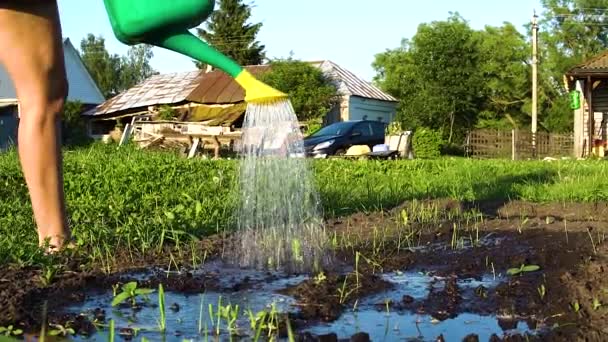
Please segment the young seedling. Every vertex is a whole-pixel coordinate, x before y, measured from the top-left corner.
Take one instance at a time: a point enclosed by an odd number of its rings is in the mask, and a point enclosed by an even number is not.
[[[109,342],[114,342],[115,338],[115,322],[114,320],[110,320],[109,327]]]
[[[160,319],[158,323],[159,330],[162,334],[166,331],[166,324],[165,303],[165,298],[164,289],[162,285],[163,284],[159,284],[158,294]]]
[[[594,298],[593,301],[592,306],[593,304],[593,310],[596,311],[604,305],[599,301],[599,299],[598,298]]]
[[[316,285],[319,285],[326,280],[326,277],[324,273],[322,272],[320,272],[316,277],[315,275],[314,281]]]
[[[526,218],[522,220],[522,221],[518,226],[518,233],[521,234],[522,234],[523,229],[529,220],[529,219],[527,216]]]
[[[341,288],[338,288],[339,298],[339,300],[340,304],[344,304],[349,296],[356,290],[354,289],[347,290],[347,283],[348,275],[346,275],[342,284]]]
[[[136,298],[139,296],[147,296],[155,291],[152,289],[141,288],[137,288],[137,282],[130,282],[123,285],[122,288],[122,292],[115,296],[112,302],[113,307],[118,305],[127,300],[131,300],[131,304],[134,308],[136,305]]]
[[[65,337],[69,335],[74,335],[75,333],[74,329],[68,326],[63,326],[59,324],[51,324],[50,326],[54,328],[55,329],[50,330],[49,333],[50,336],[61,336]]]
[[[546,289],[544,284],[541,284],[538,288],[537,290],[539,294],[540,299],[543,301],[546,295]]]
[[[525,273],[534,272],[540,270],[540,267],[536,265],[526,265],[522,264],[519,268],[511,268],[507,270],[507,274],[513,276],[514,276]]]
[[[22,334],[24,332],[20,329],[15,329],[13,325],[10,325],[6,327],[0,327],[0,335],[9,336],[18,336]]]
[[[239,307],[238,305],[234,306],[231,304],[224,306],[218,306],[218,315],[226,321],[228,330],[231,335],[236,335],[238,331],[238,327],[236,326],[236,322],[238,318]]]
[[[587,229],[588,234],[591,241],[592,246],[593,250],[593,253],[594,255],[597,254],[596,244],[595,243],[593,239],[593,237],[591,233],[591,229]]]
[[[571,305],[572,308],[575,313],[579,313],[581,308],[580,305],[581,304],[577,301],[574,301]]]

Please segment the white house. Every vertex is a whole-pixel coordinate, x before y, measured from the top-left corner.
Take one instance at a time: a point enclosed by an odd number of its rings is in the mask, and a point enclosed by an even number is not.
[[[341,104],[332,110],[325,118],[325,123],[329,124],[342,121],[371,120],[380,121],[388,124],[392,122],[395,118],[398,101],[397,99],[379,89],[372,84],[365,81],[350,71],[329,60],[310,63],[322,70],[324,74],[330,76],[335,82],[341,97]]]
[[[68,101],[79,101],[87,108],[93,107],[103,103],[105,99],[80,57],[79,53],[68,38],[64,40],[63,44],[64,52],[64,59],[69,86]],[[16,137],[18,117],[18,103],[13,83],[4,67],[0,63],[0,150],[16,141]]]

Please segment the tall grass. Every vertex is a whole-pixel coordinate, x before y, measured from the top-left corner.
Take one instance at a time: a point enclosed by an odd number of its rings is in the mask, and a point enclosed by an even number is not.
[[[135,254],[152,252],[167,244],[188,244],[192,239],[233,227],[233,215],[238,196],[236,185],[238,162],[234,160],[213,161],[198,159],[188,160],[171,153],[152,153],[129,148],[118,150],[110,146],[94,145],[90,147],[65,152],[65,186],[71,224],[77,243],[87,248],[91,257],[101,260],[112,257],[117,249],[123,249]],[[315,161],[313,165],[326,216],[388,208],[407,200],[433,198],[450,198],[467,201],[520,199],[537,202],[556,201],[563,202],[608,200],[608,164],[598,161],[519,162],[503,161],[479,161],[463,159],[441,159],[426,161],[354,161],[337,160]],[[42,258],[36,247],[37,241],[28,195],[16,152],[0,153],[0,264],[15,262],[25,265],[39,263]]]

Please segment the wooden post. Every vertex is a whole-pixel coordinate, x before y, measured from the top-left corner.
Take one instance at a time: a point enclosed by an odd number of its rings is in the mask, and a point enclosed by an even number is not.
[[[592,94],[593,88],[593,81],[590,75],[587,77],[586,88],[587,97],[588,113],[588,157],[592,156],[594,145],[594,115]]]
[[[200,143],[201,138],[195,138],[192,145],[188,155],[188,159],[190,159],[194,157]]]
[[[516,159],[516,133],[515,129],[512,129],[512,135],[511,133],[512,139],[512,147],[511,145],[512,151],[512,160],[515,161]]]
[[[538,42],[538,31],[537,16],[534,11],[532,22],[532,44],[533,48],[532,69],[532,128],[531,126],[532,134],[532,154],[533,158],[536,158],[537,148],[537,136],[536,138],[537,130],[537,117],[538,103],[537,105],[538,97],[538,60],[537,56]]]
[[[215,135],[213,136],[214,148],[214,159],[218,159],[220,158],[220,154],[221,144],[217,136]]]
[[[131,132],[133,125],[130,123],[128,123],[125,127],[124,131],[119,143],[119,147],[125,144],[128,140],[130,138]]]

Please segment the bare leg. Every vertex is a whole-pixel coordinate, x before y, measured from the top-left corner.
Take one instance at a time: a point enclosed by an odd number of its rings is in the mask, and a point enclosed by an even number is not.
[[[49,1],[13,1],[0,6],[0,61],[6,68],[13,81],[20,104],[20,120],[18,136],[18,148],[23,172],[28,187],[41,245],[47,240],[54,247],[59,249],[70,236],[65,211],[61,157],[59,114],[63,107],[68,88],[66,79],[60,25],[56,0]]]

